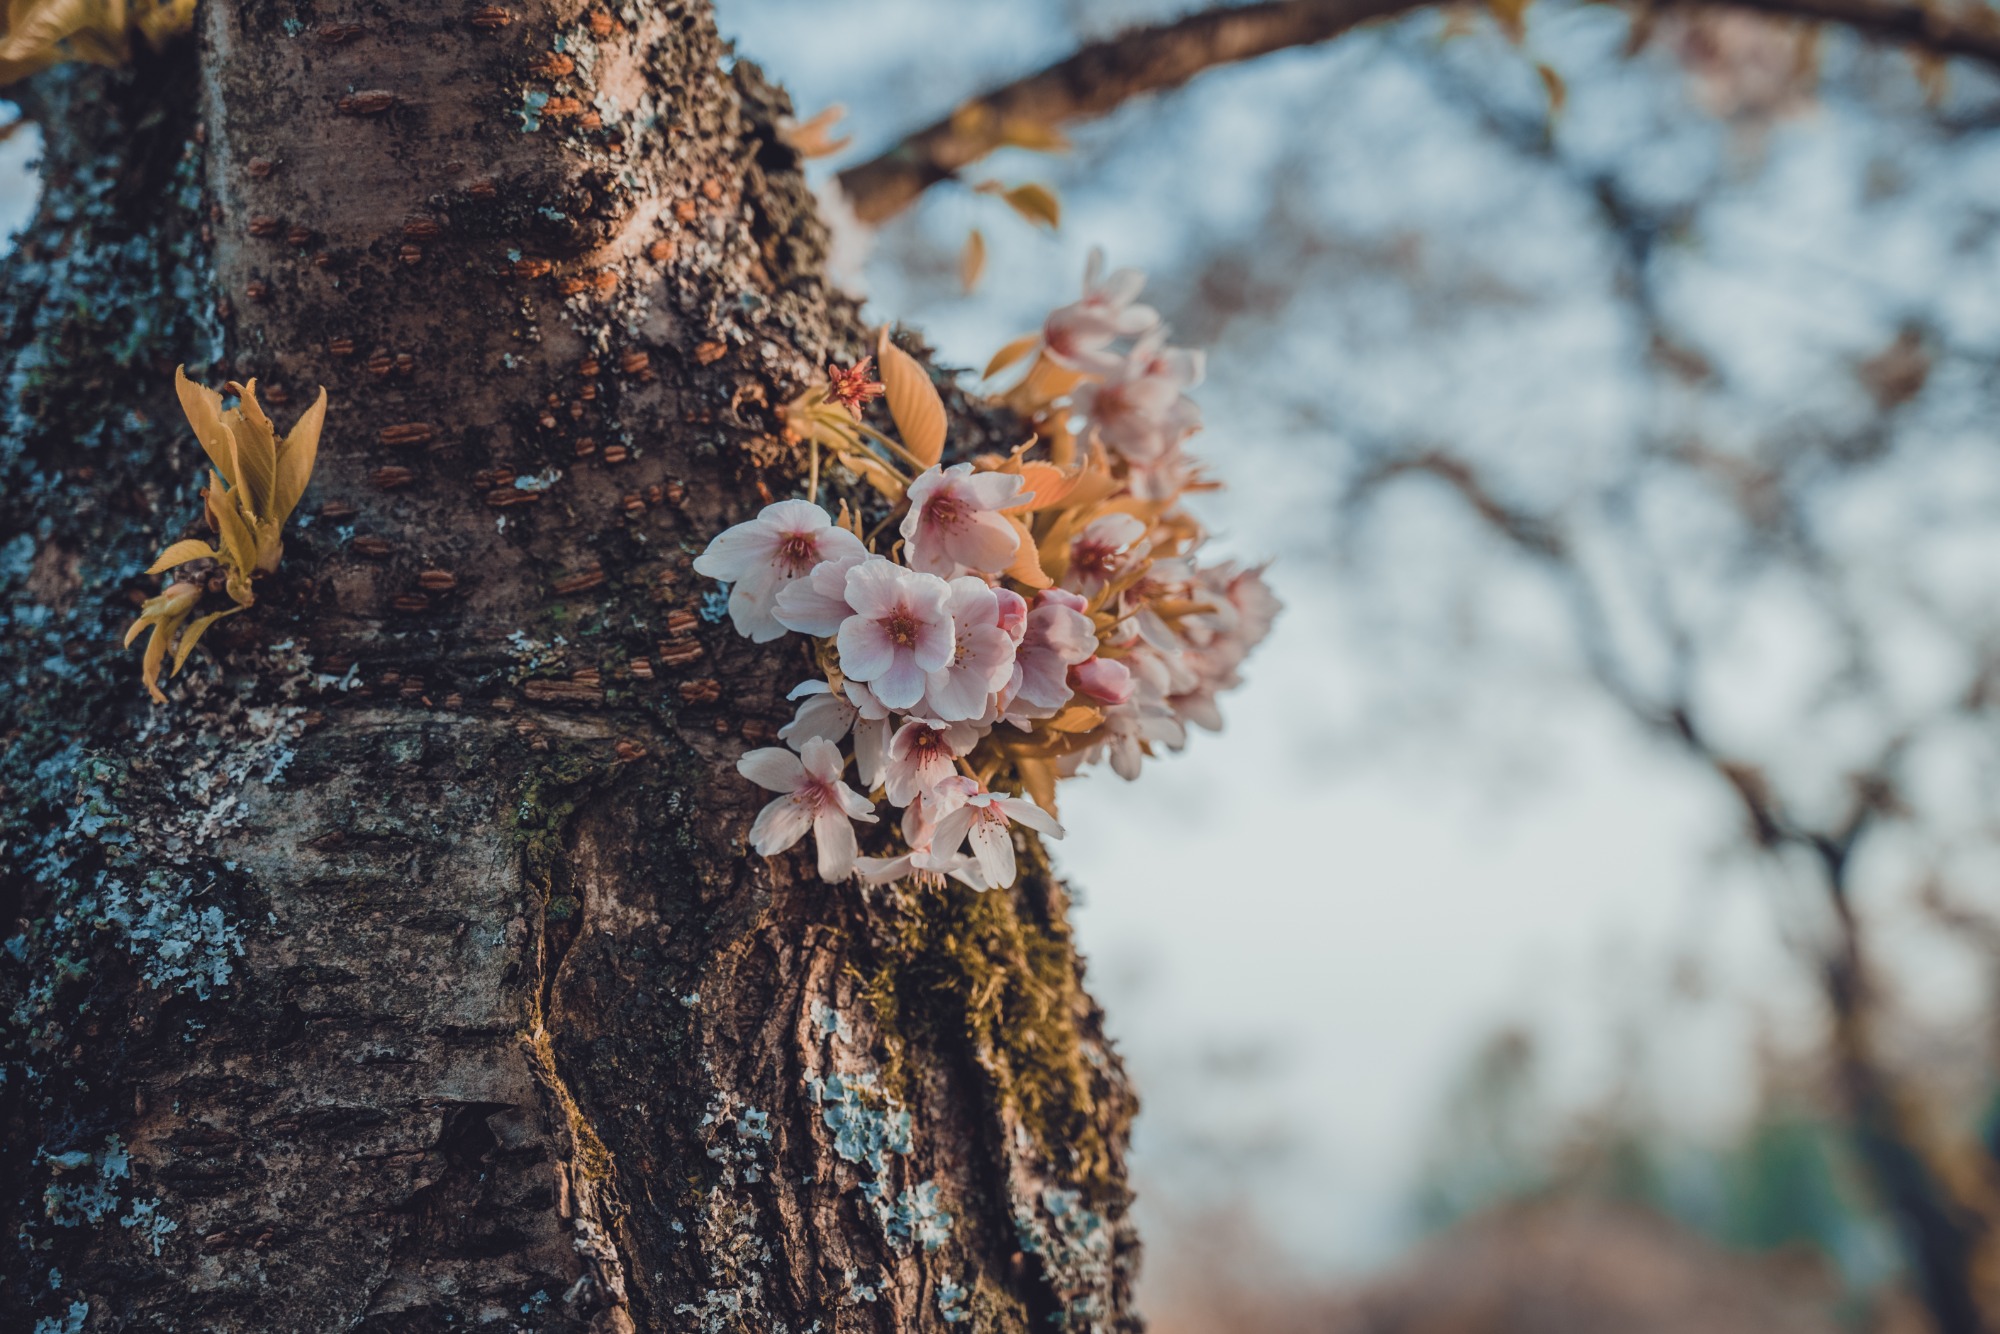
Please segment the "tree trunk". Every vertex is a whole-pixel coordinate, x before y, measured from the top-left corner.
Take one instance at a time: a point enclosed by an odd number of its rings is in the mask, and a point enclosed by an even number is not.
[[[1,1081],[5,1327],[44,1330],[899,1330],[1134,1329],[1123,1151],[1133,1101],[1081,984],[1060,890],[1034,846],[1013,891],[871,890],[820,883],[805,852],[767,863],[743,846],[760,794],[733,766],[790,714],[783,693],[806,673],[797,640],[756,647],[732,634],[687,562],[709,536],[797,484],[774,408],[863,343],[855,312],[822,282],[822,229],[775,119],[790,108],[750,65],[730,65],[702,0],[468,6],[209,0],[196,38],[116,72],[66,66],[22,93],[46,135],[44,200],[6,267],[0,554],[6,1036]],[[156,708],[120,640],[162,544],[197,532],[201,462],[170,387],[177,362],[211,384],[254,376],[282,429],[324,383],[332,400],[315,481],[252,611],[219,624]]]

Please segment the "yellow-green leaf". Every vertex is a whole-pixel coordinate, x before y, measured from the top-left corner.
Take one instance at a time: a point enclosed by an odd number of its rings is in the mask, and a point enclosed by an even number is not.
[[[1551,117],[1559,115],[1562,111],[1566,101],[1566,86],[1560,75],[1550,66],[1544,63],[1536,63],[1536,70],[1543,83],[1547,93],[1549,104],[1549,113]]]
[[[147,39],[157,50],[169,39],[191,29],[197,0],[141,0],[133,8],[131,22]]]
[[[157,684],[158,676],[168,645],[168,623],[154,622],[152,635],[145,649],[142,661],[142,677],[154,702],[165,704],[166,697]]]
[[[1083,468],[1063,469],[1051,463],[1035,460],[1020,464],[1020,473],[1024,479],[1024,490],[1031,494],[1032,499],[1012,508],[1036,512],[1054,507],[1066,500],[1083,477]]]
[[[201,445],[216,470],[233,484],[237,476],[234,457],[235,451],[233,436],[222,422],[221,394],[186,378],[183,367],[176,367],[176,389],[185,414]]]
[[[804,158],[818,158],[838,153],[851,142],[851,136],[833,137],[833,128],[845,114],[845,108],[839,104],[832,104],[805,121],[780,121],[779,137]]]
[[[950,122],[952,133],[959,138],[972,141],[979,145],[978,154],[983,155],[1001,142],[997,118],[991,106],[983,102],[974,101],[962,104],[951,113]]]
[[[1053,582],[1043,570],[1033,534],[1022,520],[1014,514],[1005,514],[1006,518],[1016,530],[1019,540],[1015,555],[1005,572],[1006,576],[1034,589],[1049,588]]]
[[[277,455],[275,428],[256,401],[256,383],[254,379],[243,389],[237,408],[224,415],[223,420],[234,438],[238,477],[236,482],[247,517],[257,520],[270,520],[273,516],[273,499],[276,487]]]
[[[1056,732],[1080,734],[1091,732],[1103,723],[1103,711],[1087,706],[1073,705],[1066,708],[1049,722],[1050,729]]]
[[[236,491],[224,489],[218,477],[209,497],[209,510],[215,519],[227,563],[246,576],[255,566],[257,558],[257,544],[253,529],[242,513]]]
[[[982,373],[982,379],[990,378],[1038,349],[1042,341],[1041,334],[1035,333],[1016,338],[1001,348],[987,364]]]
[[[941,457],[947,429],[947,419],[941,399],[928,373],[920,363],[889,340],[886,327],[878,339],[877,363],[885,390],[884,400],[888,406],[905,449],[926,466],[936,465]]]
[[[197,559],[205,558],[219,559],[219,553],[208,544],[197,539],[187,539],[171,544],[147,570],[147,574],[158,574]]]
[[[241,606],[203,615],[193,620],[184,631],[176,649],[170,675],[178,675],[202,634],[217,620],[241,610]]]
[[[69,43],[80,54],[97,54],[89,42],[77,43],[95,25],[104,25],[109,20],[102,0],[42,0],[24,5],[13,2],[7,5],[6,30],[0,37],[0,76],[9,82],[70,57],[62,44]]]
[[[1038,183],[1026,183],[1005,191],[1002,195],[1003,200],[1019,214],[1032,223],[1046,226],[1052,230],[1058,228],[1060,223],[1060,201],[1053,190]]]
[[[1058,774],[1055,766],[1050,760],[1024,757],[1016,760],[1016,768],[1025,794],[1053,816],[1058,814],[1055,793]]]
[[[273,513],[268,518],[275,524],[282,524],[299,502],[309,482],[316,460],[316,454],[328,402],[326,390],[322,387],[315,403],[300,416],[278,449]]]

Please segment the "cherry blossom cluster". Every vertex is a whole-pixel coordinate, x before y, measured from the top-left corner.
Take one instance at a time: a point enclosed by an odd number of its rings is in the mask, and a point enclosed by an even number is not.
[[[1202,479],[1183,445],[1202,423],[1186,392],[1202,378],[1201,353],[1170,347],[1158,314],[1136,301],[1145,279],[1133,269],[1103,274],[1093,254],[1082,298],[1051,313],[1041,331],[1004,347],[986,374],[1030,362],[1004,399],[1036,432],[1014,452],[944,463],[945,411],[927,371],[883,336],[877,382],[865,357],[787,406],[787,435],[808,449],[811,499],[782,500],[713,539],[693,568],[728,585],[728,611],[736,631],[761,643],[792,633],[809,637],[818,673],[790,693],[798,708],[774,746],[751,751],[738,764],[743,776],[778,795],[758,815],[749,837],[757,853],[776,856],[812,832],[823,879],[958,881],[977,890],[1013,884],[1015,824],[1058,839],[1055,782],[1099,761],[1131,780],[1148,757],[1184,746],[1190,724],[1218,730],[1217,693],[1236,684],[1244,657],[1268,632],[1277,607],[1258,570],[1194,560],[1205,533],[1178,501]],[[823,454],[874,491],[865,516],[842,502],[838,520],[817,502]],[[867,408],[879,397],[898,430],[895,438],[869,424]],[[901,813],[892,828],[877,813],[882,801]]]

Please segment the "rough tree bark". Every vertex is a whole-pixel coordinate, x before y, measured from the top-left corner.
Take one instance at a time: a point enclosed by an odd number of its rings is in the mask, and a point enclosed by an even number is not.
[[[1135,1327],[1122,1155],[1133,1103],[1069,945],[1063,893],[1035,848],[1014,891],[893,893],[823,886],[801,856],[767,864],[742,846],[760,795],[732,767],[786,716],[800,650],[736,639],[686,566],[705,538],[795,483],[772,408],[863,343],[855,313],[821,282],[822,231],[775,119],[790,108],[751,66],[730,64],[702,0],[508,0],[507,6],[211,0],[195,37],[117,73],[71,66],[39,77],[21,96],[45,130],[44,194],[34,225],[4,264],[0,517],[5,1051],[0,1073],[1,1325],[42,1330],[905,1330]],[[175,364],[212,383],[256,375],[282,427],[323,383],[333,395],[317,476],[255,609],[220,624],[156,709],[117,641],[162,542],[196,532],[200,457],[170,391]]]

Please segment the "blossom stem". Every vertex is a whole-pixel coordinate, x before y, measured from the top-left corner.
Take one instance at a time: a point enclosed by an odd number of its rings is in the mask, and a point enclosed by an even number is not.
[[[890,450],[900,459],[914,468],[920,475],[929,466],[906,450],[902,445],[864,423],[860,423],[856,425],[860,432]]]
[[[815,435],[809,442],[809,475],[807,497],[814,504],[818,503],[820,461],[820,443]]]
[[[869,532],[865,540],[867,546],[872,550],[876,540],[890,524],[896,521],[907,507],[892,509],[888,515]]]

